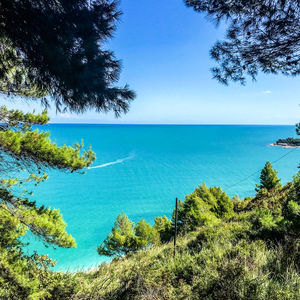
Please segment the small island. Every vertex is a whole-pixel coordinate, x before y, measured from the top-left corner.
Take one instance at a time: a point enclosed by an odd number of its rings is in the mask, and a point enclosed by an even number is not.
[[[275,142],[276,143],[270,144],[273,146],[278,146],[286,148],[300,148],[300,138],[289,138],[291,137],[284,139],[280,139]]]

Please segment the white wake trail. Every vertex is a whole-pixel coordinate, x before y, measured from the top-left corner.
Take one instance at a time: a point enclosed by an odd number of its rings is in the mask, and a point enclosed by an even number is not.
[[[132,154],[129,156],[124,158],[118,159],[112,162],[110,162],[96,166],[86,168],[88,169],[94,169],[106,167],[112,165],[121,163],[125,161],[133,159],[135,155],[133,154]]]

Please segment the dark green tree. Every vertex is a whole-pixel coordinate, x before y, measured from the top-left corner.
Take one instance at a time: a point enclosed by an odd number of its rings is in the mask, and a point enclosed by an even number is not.
[[[135,234],[135,239],[136,249],[139,250],[144,249],[154,244],[158,244],[160,240],[159,234],[155,229],[155,227],[153,227],[143,219],[139,221],[138,221],[134,228]]]
[[[128,110],[129,101],[134,98],[134,93],[127,86],[121,87],[115,86],[120,74],[120,62],[115,58],[113,53],[105,47],[107,39],[111,38],[114,31],[116,22],[121,14],[117,7],[117,1],[103,0],[52,0],[48,1],[38,0],[13,0],[9,1],[0,0],[0,92],[9,95],[17,95],[33,98],[47,102],[49,98],[54,99],[58,109],[67,108],[76,112],[81,112],[91,108],[100,111],[113,110],[117,115]]]
[[[193,193],[189,195],[187,195],[184,202],[180,202],[178,208],[178,220],[179,230],[184,231],[188,231],[193,230],[200,226],[218,222],[218,220],[231,216],[233,213],[233,202],[220,187],[212,187],[208,188],[205,184],[200,185],[202,186],[197,187]],[[173,213],[173,223],[174,221],[174,211]]]
[[[125,213],[118,215],[113,228],[111,232],[106,238],[102,244],[97,248],[97,252],[101,255],[110,256],[122,256],[135,251],[136,247],[135,239],[134,224],[128,217]]]
[[[112,35],[120,13],[116,1],[94,0],[57,1],[27,0],[22,1],[14,0],[10,1],[0,0],[0,93],[10,96],[19,96],[40,101],[47,106],[53,98],[58,110],[67,109],[76,112],[82,112],[88,109],[99,111],[113,110],[116,115],[127,111],[130,100],[134,99],[134,93],[126,86],[116,87],[120,72],[120,63],[109,50],[105,48],[106,42]],[[59,210],[37,205],[29,186],[36,185],[47,179],[47,169],[57,169],[68,172],[81,172],[95,160],[95,155],[91,149],[83,151],[83,143],[72,146],[59,146],[52,142],[48,132],[33,129],[33,125],[45,125],[49,120],[46,111],[40,114],[30,113],[25,114],[18,110],[11,110],[1,107],[0,112],[0,283],[0,299],[41,299],[49,296],[42,286],[47,273],[47,268],[53,264],[47,257],[37,255],[29,256],[23,251],[25,246],[20,239],[29,230],[46,244],[67,248],[76,246],[75,239],[65,231],[66,225]]]
[[[283,205],[283,216],[284,216],[286,220],[286,224],[288,225],[289,231],[291,234],[295,234],[295,236],[299,236],[300,228],[300,172],[298,172],[297,176],[294,176],[293,181],[293,186],[287,198],[287,200]]]
[[[300,205],[300,173],[299,171],[297,175],[293,177],[293,187],[290,199],[296,202]]]
[[[98,255],[111,256],[118,256],[120,257],[129,253],[134,253],[140,250],[142,250],[155,244],[160,244],[160,237],[158,231],[143,219],[136,224],[129,219],[127,215],[123,213],[118,216],[112,229],[111,233],[107,235],[106,239],[103,241],[97,249]]]
[[[256,191],[263,190],[261,189],[265,189],[268,191],[272,191],[270,190],[276,189],[281,187],[280,179],[277,176],[277,170],[273,169],[272,164],[268,161],[265,165],[261,172],[260,177],[260,183],[261,184],[257,185]]]
[[[208,17],[217,23],[225,21],[228,26],[226,37],[224,41],[218,41],[211,50],[211,56],[219,63],[219,67],[213,68],[213,74],[216,79],[225,84],[231,81],[237,81],[244,84],[247,76],[255,79],[259,71],[274,74],[281,73],[285,75],[294,76],[300,74],[300,25],[299,21],[300,17],[300,1],[286,0],[281,1],[273,0],[234,0],[230,1],[222,0],[185,0],[187,6],[192,7],[195,11],[206,13]]]
[[[216,206],[216,202],[215,199],[204,183],[191,194],[186,196],[185,200],[182,205],[179,206],[178,219],[179,227],[178,227],[180,231],[188,231],[193,230],[200,226],[213,222],[217,219],[213,212],[212,213],[212,208]],[[174,216],[173,221],[174,223]]]
[[[154,225],[154,229],[158,232],[160,239],[161,242],[164,243],[169,242],[173,235],[172,225],[172,221],[165,216],[161,217],[156,217],[154,220],[155,224]]]

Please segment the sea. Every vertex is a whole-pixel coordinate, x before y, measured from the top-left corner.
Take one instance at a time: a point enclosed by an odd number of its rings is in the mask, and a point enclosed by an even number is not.
[[[291,180],[297,172],[300,161],[300,149],[287,149],[269,145],[280,138],[296,137],[295,126],[201,125],[110,125],[88,124],[51,124],[46,128],[58,145],[72,145],[83,140],[86,148],[90,145],[98,157],[91,168],[85,170],[85,174],[71,173],[54,170],[49,170],[49,179],[34,189],[34,198],[38,203],[60,210],[67,225],[67,230],[76,240],[77,248],[67,249],[47,247],[30,234],[25,237],[25,241],[31,244],[23,250],[28,253],[36,251],[40,254],[47,254],[53,259],[58,260],[54,270],[73,271],[93,269],[101,263],[109,262],[110,258],[98,255],[96,248],[110,232],[118,215],[123,212],[135,222],[143,218],[152,225],[155,217],[165,215],[170,217],[174,207],[176,197],[182,200],[198,186],[204,183],[208,186],[219,186],[230,196],[237,195],[241,198],[255,195],[255,186],[259,181],[259,174],[267,160],[272,162],[284,184]]]

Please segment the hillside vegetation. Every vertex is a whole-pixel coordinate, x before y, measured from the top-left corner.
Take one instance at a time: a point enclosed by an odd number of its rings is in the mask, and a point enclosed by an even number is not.
[[[300,174],[285,186],[281,186],[275,172],[267,163],[261,175],[261,183],[257,187],[256,197],[249,197],[241,200],[237,197],[231,199],[219,188],[207,188],[203,185],[197,188],[181,205],[179,219],[180,228],[176,254],[174,258],[172,238],[169,242],[156,241],[140,250],[133,248],[124,255],[114,258],[111,263],[100,265],[98,269],[88,272],[67,273],[50,271],[46,268],[36,268],[40,283],[38,296],[31,298],[30,292],[23,299],[84,299],[225,299],[300,299],[300,276],[299,272],[300,256]],[[5,298],[4,290],[0,288],[1,299],[17,299],[7,289]],[[217,191],[214,197],[210,196]]]
[[[178,242],[176,256],[173,258],[173,246],[171,242],[118,259],[114,259],[112,263],[100,266],[98,270],[90,273],[80,273],[73,275],[65,275],[65,279],[73,278],[73,299],[299,299],[300,293],[300,277],[299,273],[300,255],[300,238],[299,234],[300,222],[300,176],[294,178],[294,182],[270,191],[263,189],[258,191],[256,197],[239,200],[235,197],[232,214],[226,215],[220,219],[206,222],[193,231],[182,234]]]

